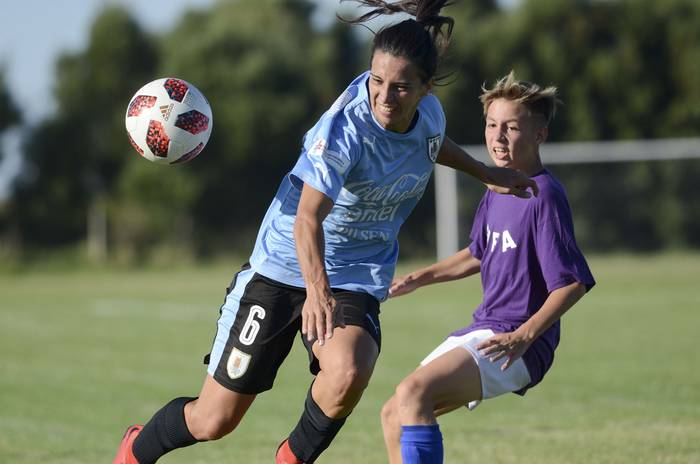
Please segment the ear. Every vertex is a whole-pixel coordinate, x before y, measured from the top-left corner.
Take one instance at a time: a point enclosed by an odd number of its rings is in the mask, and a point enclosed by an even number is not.
[[[432,88],[433,88],[434,80],[431,78],[425,85],[423,94],[422,95],[422,96],[426,96],[427,94],[431,92]]]
[[[547,138],[548,134],[548,128],[547,126],[543,126],[539,128],[538,127],[536,134],[536,143],[541,144],[545,142]]]

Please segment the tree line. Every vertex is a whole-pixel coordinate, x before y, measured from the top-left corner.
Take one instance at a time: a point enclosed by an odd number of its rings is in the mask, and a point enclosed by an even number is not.
[[[24,169],[13,184],[10,197],[0,207],[0,241],[20,259],[37,250],[88,243],[95,258],[140,262],[165,249],[195,257],[207,257],[223,251],[248,252],[258,226],[280,180],[299,155],[302,137],[351,79],[369,65],[369,47],[366,37],[339,21],[325,30],[312,24],[313,4],[306,0],[221,0],[208,9],[187,11],[172,29],[157,35],[143,29],[127,10],[117,6],[106,7],[94,21],[85,50],[62,55],[55,66],[56,113],[24,131]],[[696,136],[700,123],[700,3],[695,0],[623,0],[603,2],[588,0],[522,0],[515,8],[502,8],[495,0],[459,1],[443,12],[456,18],[453,47],[443,70],[452,73],[448,84],[434,90],[444,103],[450,137],[463,144],[483,143],[483,117],[478,97],[481,86],[513,70],[523,79],[559,86],[565,104],[550,129],[550,141],[641,139]],[[551,168],[568,189],[580,243],[587,250],[645,250],[700,246],[700,160],[558,166]],[[122,121],[130,96],[146,82],[162,76],[176,76],[197,84],[213,106],[214,128],[209,144],[198,158],[182,166],[166,167],[145,162],[130,147]],[[403,254],[428,255],[434,250],[434,207],[430,190],[401,233]],[[14,104],[0,75],[0,131],[20,123],[21,109]],[[462,198],[465,208],[473,208],[484,188],[473,181]]]

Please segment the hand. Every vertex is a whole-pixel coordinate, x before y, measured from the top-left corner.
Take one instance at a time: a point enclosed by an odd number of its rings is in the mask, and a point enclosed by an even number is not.
[[[336,301],[330,289],[325,289],[322,291],[307,291],[307,297],[302,309],[302,334],[306,335],[308,341],[318,340],[319,345],[323,346],[326,340],[333,337],[334,319],[339,327],[344,327],[344,319],[342,311],[342,307],[336,307]]]
[[[529,198],[533,195],[537,196],[539,192],[536,182],[522,173],[512,169],[491,166],[489,169],[489,180],[485,183],[489,189],[497,193],[504,194],[511,194],[523,198]],[[527,189],[532,188],[532,194]]]
[[[419,287],[417,280],[410,274],[404,276],[398,277],[393,279],[392,283],[389,289],[389,298],[400,296],[409,293],[413,291]]]
[[[500,369],[504,371],[508,368],[527,351],[532,342],[528,340],[516,331],[497,334],[479,343],[476,347],[483,355],[488,356],[492,363],[506,357],[507,359]]]

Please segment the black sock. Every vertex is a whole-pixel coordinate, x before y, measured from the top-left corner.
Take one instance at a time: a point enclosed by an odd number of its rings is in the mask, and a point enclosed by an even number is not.
[[[304,411],[296,427],[291,433],[289,437],[289,444],[290,448],[297,458],[301,460],[305,463],[313,463],[318,457],[330,444],[346,421],[346,418],[338,419],[333,419],[326,416],[312,397],[310,387],[305,404]]]
[[[192,435],[186,425],[184,413],[184,406],[197,398],[182,397],[174,399],[157,412],[143,428],[133,444],[133,450],[134,456],[140,464],[153,464],[163,455],[172,450],[192,445],[198,442]]]

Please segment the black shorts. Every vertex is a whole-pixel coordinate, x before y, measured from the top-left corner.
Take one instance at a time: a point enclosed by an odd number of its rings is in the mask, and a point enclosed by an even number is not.
[[[271,389],[280,366],[291,350],[294,338],[301,328],[301,312],[306,296],[306,289],[283,284],[256,273],[247,265],[236,275],[227,291],[227,297],[220,311],[217,332],[211,353],[205,357],[205,363],[209,364],[208,372],[221,385],[235,392],[246,394],[255,394]],[[344,324],[363,327],[381,349],[381,335],[378,300],[369,294],[332,288],[337,306],[343,306]],[[305,336],[301,336],[309,356],[309,369],[315,376],[319,371],[319,364],[311,349],[313,342],[308,342]]]

